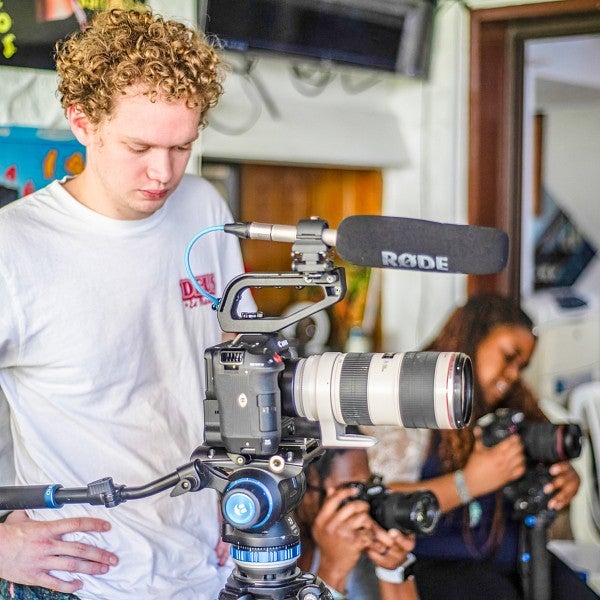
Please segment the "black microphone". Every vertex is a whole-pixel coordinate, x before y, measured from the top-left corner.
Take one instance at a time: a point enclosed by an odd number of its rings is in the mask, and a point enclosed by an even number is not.
[[[420,271],[475,274],[486,274],[499,272],[506,266],[508,255],[508,237],[506,233],[495,228],[434,222],[416,219],[379,216],[358,215],[345,218],[338,227],[336,238],[336,250],[343,259],[350,263],[361,266],[394,268]]]
[[[345,261],[360,266],[391,268],[418,271],[475,274],[486,274],[498,272],[506,266],[508,255],[508,237],[506,233],[494,228],[466,225],[449,224],[416,219],[370,215],[353,215],[342,220],[337,230],[325,228],[322,233],[322,241],[335,249]],[[294,243],[297,239],[297,227],[288,225],[274,225],[252,222],[227,224],[223,229],[242,238]]]

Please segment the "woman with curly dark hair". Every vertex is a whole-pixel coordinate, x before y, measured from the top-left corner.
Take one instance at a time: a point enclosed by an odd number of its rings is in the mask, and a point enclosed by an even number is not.
[[[526,464],[523,443],[518,435],[511,435],[490,448],[481,441],[481,429],[474,425],[479,418],[502,407],[522,412],[527,421],[547,421],[530,390],[522,380],[521,373],[528,363],[535,347],[536,341],[532,322],[516,303],[498,294],[482,294],[472,298],[454,311],[426,350],[464,352],[472,358],[474,373],[474,404],[471,425],[461,430],[441,430],[428,432],[429,440],[424,451],[417,482],[387,482],[391,488],[404,491],[425,488],[432,490],[437,496],[444,515],[433,536],[418,539],[415,552],[417,556],[416,581],[421,599],[465,600],[486,598],[507,600],[520,598],[517,563],[518,524],[512,517],[511,508],[503,493],[503,486],[525,474]],[[543,489],[550,497],[548,509],[559,510],[568,505],[578,489],[579,478],[569,463],[565,461],[551,465],[552,482]],[[399,451],[388,443],[383,451],[392,454]],[[371,459],[371,469],[381,470],[375,459]]]

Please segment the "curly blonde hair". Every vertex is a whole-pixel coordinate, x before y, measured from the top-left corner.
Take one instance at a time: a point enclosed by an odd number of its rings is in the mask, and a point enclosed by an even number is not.
[[[207,110],[216,104],[223,90],[222,85],[224,66],[215,48],[198,32],[177,21],[167,20],[147,10],[124,10],[115,9],[97,13],[86,30],[75,34],[57,43],[55,51],[57,72],[59,78],[58,91],[64,111],[70,106],[79,106],[95,126],[113,112],[115,99],[129,87],[139,85],[150,100],[185,101],[189,108],[200,107],[200,125],[205,127]]]

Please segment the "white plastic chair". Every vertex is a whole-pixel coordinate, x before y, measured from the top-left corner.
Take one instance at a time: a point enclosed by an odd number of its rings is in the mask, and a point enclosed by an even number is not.
[[[570,515],[571,527],[575,541],[579,542],[600,544],[600,483],[599,479],[600,469],[600,382],[590,382],[578,386],[571,391],[568,400],[568,411],[573,421],[578,422],[587,435],[582,446],[581,456],[572,462],[581,479],[580,489],[571,504]]]

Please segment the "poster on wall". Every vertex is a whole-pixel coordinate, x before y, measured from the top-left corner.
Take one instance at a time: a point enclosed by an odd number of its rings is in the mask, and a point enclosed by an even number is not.
[[[94,12],[111,8],[129,8],[137,4],[144,4],[144,0],[0,0],[0,65],[16,66],[49,69],[54,70],[53,50],[56,42],[74,32],[85,29]]]
[[[72,135],[70,131],[29,128],[25,127],[0,127],[0,208],[15,200],[47,185],[55,179],[78,174],[83,170],[85,153],[85,149]]]

